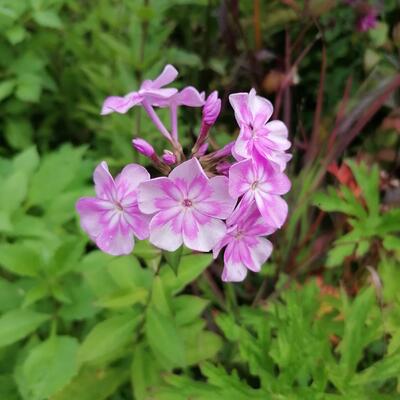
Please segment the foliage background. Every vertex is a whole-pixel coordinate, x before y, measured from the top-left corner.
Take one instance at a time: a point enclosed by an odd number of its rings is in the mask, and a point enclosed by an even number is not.
[[[336,1],[143,0],[0,0],[0,396],[1,400],[244,399],[399,399],[400,362],[400,205],[399,99],[400,12],[397,0],[355,3]],[[243,284],[220,284],[221,260],[212,262],[211,256],[186,252],[172,260],[142,241],[131,256],[113,258],[98,252],[81,231],[73,208],[77,198],[92,193],[91,178],[93,167],[104,158],[115,172],[131,160],[146,163],[129,146],[133,136],[141,135],[161,151],[165,144],[137,108],[125,116],[99,117],[100,104],[108,94],[122,94],[137,87],[142,79],[157,75],[165,63],[172,63],[181,71],[180,86],[190,84],[208,92],[219,89],[224,109],[212,136],[215,146],[226,144],[238,133],[227,100],[229,93],[254,87],[275,103],[275,114],[289,125],[294,157],[288,171],[294,186],[289,196],[290,216],[282,232],[273,236],[274,253],[259,275],[251,274]],[[183,110],[180,130],[189,145],[199,125],[199,113]],[[366,33],[357,31],[356,22],[369,6],[378,9],[378,25]]]

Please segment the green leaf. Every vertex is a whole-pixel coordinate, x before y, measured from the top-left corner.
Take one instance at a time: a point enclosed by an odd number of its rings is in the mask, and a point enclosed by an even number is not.
[[[1,101],[6,98],[13,93],[14,89],[16,85],[16,81],[13,79],[9,80],[5,80],[1,82],[0,83],[0,101]]]
[[[41,11],[37,11],[33,13],[33,19],[40,25],[44,27],[59,29],[61,29],[63,25],[61,20],[59,16],[57,15],[55,11],[51,10],[45,10]]]
[[[35,103],[39,101],[41,95],[42,89],[42,81],[41,77],[35,74],[31,73],[24,73],[18,76],[18,80],[16,92],[16,97],[20,100],[26,102],[31,102]]]
[[[78,347],[78,343],[76,339],[68,336],[54,336],[32,349],[29,353],[22,367],[19,379],[19,384],[24,388],[25,398],[32,400],[41,400],[52,396],[70,382],[73,377],[78,371],[78,366],[76,356]]]
[[[5,35],[10,43],[13,45],[15,45],[23,41],[26,37],[27,32],[24,27],[20,25],[16,25],[5,32]]]
[[[19,397],[18,391],[13,375],[9,374],[11,375],[0,375],[0,398],[6,400],[20,400],[20,395]]]
[[[343,375],[342,374],[344,380],[355,372],[357,364],[362,356],[363,349],[368,343],[369,335],[366,335],[366,320],[368,315],[371,311],[372,307],[375,303],[375,294],[372,288],[368,288],[357,296],[352,304],[348,313],[346,313],[344,333],[339,348],[341,355],[340,365]]]
[[[27,176],[31,176],[36,169],[39,165],[40,160],[39,155],[37,151],[36,146],[33,146],[28,148],[14,157],[13,162],[13,170],[18,171],[24,172]]]
[[[137,288],[135,289],[131,289],[131,291],[125,291],[117,292],[112,295],[105,298],[100,299],[95,303],[100,307],[114,309],[126,308],[138,303],[142,303],[143,304],[146,300],[148,296],[148,290],[141,288]]]
[[[31,182],[30,190],[28,194],[28,198],[31,203],[40,205],[46,207],[47,203],[64,191],[67,186],[73,181],[81,165],[84,148],[73,148],[67,145],[56,152],[48,154],[43,158],[40,166],[33,176]]]
[[[331,250],[330,250],[328,254],[328,258],[326,264],[327,267],[334,267],[339,266],[344,262],[345,258],[353,254],[354,251],[356,247],[356,243],[339,243],[335,245],[335,247]]]
[[[0,266],[13,273],[22,276],[37,276],[41,265],[41,260],[39,254],[35,250],[20,243],[9,244],[3,243],[5,244],[0,244]]]
[[[38,328],[41,324],[49,319],[48,315],[28,310],[21,310],[17,309],[8,312],[0,317],[0,347],[11,344],[25,337]]]
[[[151,354],[144,343],[139,343],[136,347],[134,353],[131,372],[131,381],[135,398],[137,400],[146,400],[150,396],[152,387],[158,384],[161,380],[161,370],[157,362]]]
[[[170,318],[162,314],[154,307],[150,306],[147,310],[145,328],[146,337],[154,356],[164,368],[169,369],[176,367],[182,367],[185,363],[185,351],[182,339],[172,318]]]
[[[26,174],[21,171],[17,171],[11,175],[3,182],[2,182],[0,194],[0,209],[5,212],[11,213],[19,208],[26,196],[28,188],[28,178]]]
[[[180,263],[182,252],[182,248],[184,247],[180,246],[175,252],[164,251],[163,254],[168,264],[172,269],[176,276],[177,274],[178,276],[178,268]]]
[[[123,366],[122,368],[90,369],[82,370],[79,375],[74,378],[71,383],[66,386],[52,397],[51,400],[69,400],[73,399],[86,400],[104,400],[113,394],[123,382],[129,378],[129,370]]]
[[[387,380],[391,378],[397,378],[400,374],[400,352],[387,356],[383,359],[375,363],[371,366],[355,376],[352,380],[351,384],[355,385],[359,385],[363,387],[374,384],[379,383],[383,383]]]
[[[366,201],[369,211],[371,215],[375,216],[379,215],[379,169],[377,165],[375,165],[370,168],[364,163],[357,164],[352,160],[348,160],[347,162],[351,169],[356,179],[359,186],[361,187],[363,195]]]
[[[160,276],[162,280],[167,291],[171,291],[172,294],[175,294],[179,292],[187,285],[196,279],[210,264],[212,260],[212,256],[208,254],[198,254],[194,255],[190,255],[181,257],[181,261],[178,270],[179,272],[177,277],[174,273],[170,268],[161,268]]]
[[[179,326],[191,323],[197,320],[209,302],[208,300],[199,297],[188,295],[180,295],[172,300],[172,307],[176,315],[176,321]]]
[[[135,328],[139,322],[140,318],[139,313],[130,312],[130,313],[114,316],[99,323],[88,333],[79,350],[78,356],[80,363],[97,361],[104,358],[112,356],[125,346],[129,343],[128,342],[133,340],[133,335]]]

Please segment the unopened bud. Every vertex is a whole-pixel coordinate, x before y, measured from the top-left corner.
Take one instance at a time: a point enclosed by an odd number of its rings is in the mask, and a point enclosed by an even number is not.
[[[152,158],[152,157],[155,153],[155,151],[153,147],[145,140],[140,138],[137,138],[132,140],[132,144],[135,149],[140,153],[147,157]]]
[[[202,111],[203,118],[203,122],[209,126],[211,126],[214,124],[220,113],[221,107],[221,101],[218,97],[218,92],[214,90],[207,98]]]
[[[164,154],[162,155],[162,159],[164,163],[168,165],[172,165],[176,163],[177,160],[175,155],[170,151],[168,150],[164,150]]]
[[[196,156],[200,157],[204,155],[207,151],[208,147],[209,146],[207,142],[206,142],[202,144],[199,148],[196,154]]]
[[[229,170],[231,166],[231,164],[230,163],[226,161],[223,161],[218,164],[217,164],[215,168],[218,173],[218,174],[228,176]]]

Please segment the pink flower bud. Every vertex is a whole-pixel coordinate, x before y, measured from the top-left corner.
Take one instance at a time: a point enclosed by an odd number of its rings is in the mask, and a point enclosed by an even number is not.
[[[132,144],[135,149],[140,153],[147,157],[151,158],[155,153],[155,151],[153,147],[146,141],[145,140],[140,138],[137,138],[132,140]]]
[[[214,124],[220,113],[221,107],[221,101],[218,97],[218,93],[219,92],[215,91],[210,94],[206,100],[205,104],[203,107],[202,113],[203,117],[203,121],[205,124],[210,126]]]
[[[204,143],[200,146],[198,152],[197,150],[196,156],[200,157],[204,155],[207,151],[208,147],[209,146],[207,142]]]
[[[164,163],[168,165],[172,165],[176,163],[176,157],[171,151],[165,150],[164,149],[164,154],[162,155],[162,159]]]
[[[231,164],[230,163],[226,161],[223,161],[216,165],[216,172],[217,170],[218,174],[228,176],[229,170],[231,166]]]

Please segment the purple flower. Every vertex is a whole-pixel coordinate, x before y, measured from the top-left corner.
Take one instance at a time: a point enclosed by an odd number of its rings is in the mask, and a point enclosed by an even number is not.
[[[259,154],[264,158],[278,165],[282,172],[285,168],[287,163],[292,156],[284,152],[292,145],[288,139],[288,131],[284,123],[278,120],[267,122],[270,118],[273,112],[273,105],[266,99],[256,95],[254,88],[248,93],[237,93],[229,95],[229,100],[235,112],[235,116],[240,128],[240,134],[236,141],[233,154],[238,160],[253,158],[255,154]]]
[[[137,138],[132,140],[132,144],[135,149],[140,153],[149,158],[153,157],[155,153],[155,151],[151,144],[149,143],[145,140],[140,138]]]
[[[172,96],[168,98],[162,99],[155,103],[154,105],[161,107],[170,107],[171,131],[172,138],[176,141],[178,140],[178,107],[183,105],[190,107],[199,107],[203,106],[204,102],[204,93],[199,93],[193,86],[188,86],[182,90]]]
[[[207,125],[210,126],[214,125],[214,124],[220,113],[221,107],[221,101],[218,97],[218,93],[219,92],[215,91],[208,96],[203,108],[202,114],[203,118],[203,122]]]
[[[167,177],[156,178],[141,184],[139,188],[138,199],[140,211],[147,214],[153,214],[150,224],[150,242],[163,250],[174,251],[184,243],[189,249],[206,252],[210,251],[225,234],[226,227],[222,219],[226,219],[231,214],[236,201],[230,197],[228,190],[228,178],[220,176],[209,179],[204,172],[199,162],[195,157],[176,167]]]
[[[145,80],[140,87],[139,91],[131,92],[122,97],[116,96],[111,96],[105,99],[102,108],[101,114],[106,115],[114,112],[121,113],[125,113],[134,106],[145,102],[149,105],[152,105],[158,102],[168,99],[177,93],[177,89],[171,88],[163,88],[163,86],[167,85],[176,79],[178,72],[172,65],[167,64],[161,74],[154,80]]]
[[[229,175],[229,192],[232,197],[236,198],[243,196],[238,206],[230,218],[234,221],[255,201],[258,209],[268,225],[279,228],[284,224],[288,211],[287,203],[279,196],[289,192],[291,185],[290,180],[281,172],[276,171],[273,167],[265,163],[255,162],[252,160],[245,160],[235,164],[230,168]]]
[[[146,239],[149,235],[149,217],[141,213],[137,204],[137,188],[139,184],[151,178],[145,167],[135,164],[128,164],[114,180],[110,173],[106,162],[102,162],[96,168],[93,175],[96,193],[96,197],[85,197],[78,200],[76,208],[80,216],[81,227],[97,245],[101,250],[112,255],[129,254],[134,248],[134,236],[141,240]]]
[[[357,30],[360,32],[366,32],[376,27],[378,14],[376,10],[374,8],[370,8],[367,12],[367,13],[363,15],[358,19],[357,24]]]
[[[164,154],[162,155],[162,159],[166,165],[172,165],[176,163],[177,161],[176,157],[171,151],[165,150],[164,149]]]
[[[262,266],[270,256],[272,251],[272,245],[270,241],[262,237],[270,234],[274,232],[276,228],[266,225],[258,210],[253,204],[250,208],[240,219],[236,224],[227,228],[226,234],[217,245],[213,249],[214,258],[216,258],[222,248],[226,246],[224,257],[224,269],[222,275],[222,280],[226,282],[230,281],[234,282],[243,281],[247,274],[248,269],[254,272],[259,272]]]

